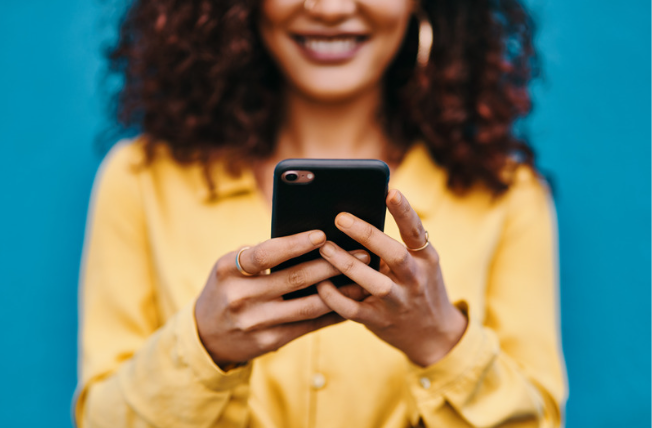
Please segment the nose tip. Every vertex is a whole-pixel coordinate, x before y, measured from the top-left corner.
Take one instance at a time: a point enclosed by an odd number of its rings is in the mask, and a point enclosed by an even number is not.
[[[354,0],[307,0],[304,3],[304,7],[309,14],[314,18],[327,22],[339,21],[356,12],[356,4]]]

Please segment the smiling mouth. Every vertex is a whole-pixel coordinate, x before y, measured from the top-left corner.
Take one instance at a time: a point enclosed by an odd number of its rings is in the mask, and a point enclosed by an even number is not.
[[[353,57],[362,45],[368,40],[369,36],[359,35],[346,35],[324,36],[302,35],[294,35],[292,38],[300,47],[303,52],[311,59],[324,62],[332,62],[345,60]]]

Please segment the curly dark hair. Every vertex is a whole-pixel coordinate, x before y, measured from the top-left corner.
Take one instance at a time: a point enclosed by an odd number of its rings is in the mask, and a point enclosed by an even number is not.
[[[110,71],[123,77],[123,85],[116,95],[114,106],[119,125],[124,129],[136,129],[144,135],[147,160],[153,160],[157,144],[167,144],[175,160],[182,164],[198,162],[203,165],[209,187],[214,188],[209,171],[214,159],[228,155],[232,165],[271,154],[277,133],[283,77],[262,45],[256,26],[260,0],[134,0],[122,20],[118,40],[109,53]],[[424,0],[421,7],[432,23],[434,39],[429,62],[425,69],[415,65],[418,42],[418,20],[412,18],[403,44],[385,75],[385,100],[382,117],[387,132],[397,146],[406,149],[416,140],[424,141],[435,161],[448,171],[448,188],[461,193],[481,183],[497,196],[509,188],[514,167],[522,163],[534,168],[534,153],[525,140],[514,132],[515,121],[529,113],[532,107],[527,85],[538,72],[537,57],[532,41],[533,22],[519,0]]]

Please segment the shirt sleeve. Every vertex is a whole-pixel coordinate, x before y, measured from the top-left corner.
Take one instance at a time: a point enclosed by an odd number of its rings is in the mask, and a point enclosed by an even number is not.
[[[567,387],[566,372],[560,344],[556,231],[556,219],[548,191],[532,174],[520,174],[520,179],[507,196],[507,212],[503,230],[489,273],[486,295],[486,317],[482,322],[475,317],[473,309],[464,300],[454,303],[469,319],[468,327],[460,341],[442,360],[427,368],[411,365],[408,382],[415,405],[411,423],[430,427],[453,426],[487,427],[494,426],[553,428],[563,426]]]
[[[162,325],[157,315],[156,298],[141,192],[139,184],[134,144],[121,144],[112,150],[100,169],[93,191],[80,279],[80,344],[79,381],[75,397],[74,413],[77,426],[85,428],[100,427],[243,427],[247,425],[250,364],[224,373],[215,365],[199,340],[194,315],[194,301]]]

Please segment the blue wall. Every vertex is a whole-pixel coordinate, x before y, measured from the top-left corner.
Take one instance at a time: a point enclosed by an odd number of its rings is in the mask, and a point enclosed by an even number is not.
[[[539,46],[543,52],[547,81],[535,85],[536,110],[528,125],[540,157],[540,164],[555,177],[560,231],[563,337],[571,388],[568,412],[568,427],[650,427],[650,5],[648,1],[529,0],[540,23]],[[76,284],[88,199],[95,169],[100,160],[91,143],[102,125],[102,98],[98,91],[101,43],[110,33],[106,18],[111,8],[104,3],[85,0],[5,2],[0,18],[0,173],[2,204],[0,215],[0,250],[2,350],[0,357],[0,427],[70,427],[69,405],[75,382],[76,348]]]
[[[541,165],[553,173],[557,186],[557,204],[560,238],[562,322],[563,343],[570,380],[570,394],[568,406],[568,427],[650,427],[650,126],[650,2],[641,0],[617,2],[578,0],[531,0],[540,24],[539,46],[543,50],[547,81],[536,86],[537,106],[530,123],[531,136],[540,154]]]

